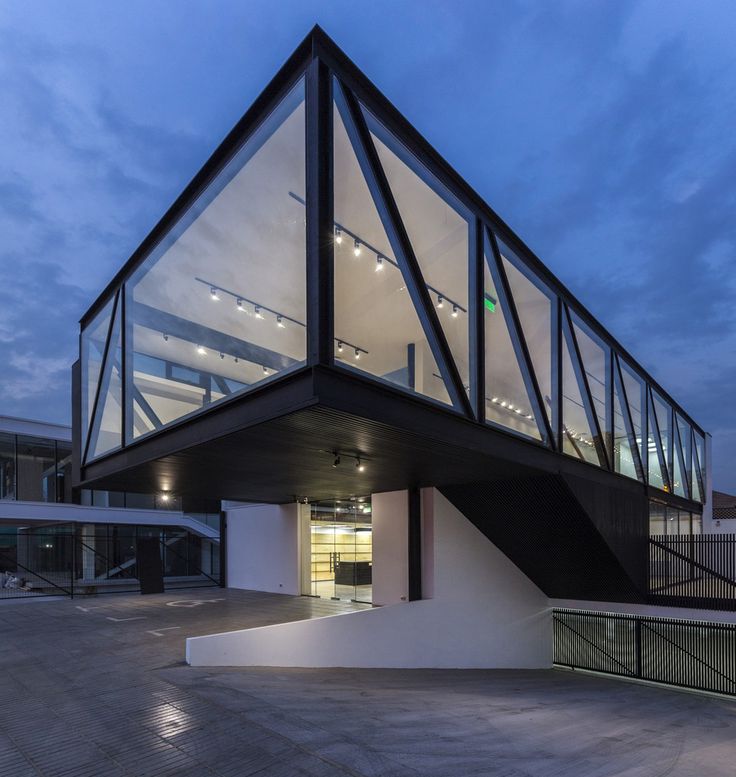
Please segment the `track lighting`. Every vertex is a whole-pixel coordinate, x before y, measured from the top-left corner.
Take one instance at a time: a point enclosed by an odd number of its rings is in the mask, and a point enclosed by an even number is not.
[[[205,348],[201,345],[198,345],[196,351],[197,349],[197,353],[203,356],[205,356],[207,352]]]
[[[361,246],[360,242],[356,237],[354,244],[354,256],[357,257],[360,255],[361,251]]]
[[[268,368],[264,365],[263,367],[263,371],[264,375],[268,375],[269,373],[269,372]]]
[[[282,316],[278,315],[276,319],[277,323],[278,328],[285,328],[285,324],[283,322]]]
[[[163,340],[167,342],[168,342],[169,339],[169,335],[166,333],[162,333]]]
[[[221,360],[224,360],[225,356],[226,355],[222,352],[220,352],[219,355]]]
[[[362,463],[360,457],[356,458],[356,462],[355,466],[356,468],[359,472],[363,472],[365,469],[365,465]]]
[[[260,306],[256,305],[255,307],[254,305],[254,313],[255,317],[259,319],[263,319],[264,318],[261,312],[261,310]]]
[[[444,306],[444,299],[441,295],[439,296],[438,297],[437,308],[442,309]]]
[[[452,317],[457,318],[458,316],[458,307],[457,305],[453,305],[452,314],[451,312]]]
[[[210,288],[210,295],[212,300],[214,301],[218,301],[219,299],[218,292],[217,288],[213,286],[213,287]]]
[[[377,255],[376,263],[376,271],[380,271],[383,270],[383,258],[381,255]]]
[[[338,245],[342,243],[342,234],[340,228],[336,227],[335,230],[335,241]]]
[[[240,312],[245,312],[245,309],[242,298],[237,298],[236,300],[236,304],[237,308]]]
[[[335,468],[339,466],[340,462],[340,455],[336,453],[335,452],[333,463],[332,465],[334,469]]]
[[[355,356],[356,360],[360,358],[360,349],[356,348],[355,349]]]
[[[343,343],[340,341],[338,341],[337,348],[338,352],[342,353],[341,352],[343,351]]]

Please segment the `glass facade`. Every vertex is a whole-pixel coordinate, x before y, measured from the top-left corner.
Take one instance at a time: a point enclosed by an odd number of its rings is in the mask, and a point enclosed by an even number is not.
[[[384,107],[347,87],[331,63],[324,63],[323,75],[306,90],[297,73],[270,115],[245,123],[244,143],[224,161],[211,162],[207,186],[192,193],[168,233],[135,265],[82,331],[82,426],[86,463],[230,397],[244,393],[306,364],[339,369],[390,386],[481,423],[684,498],[703,501],[706,439],[639,366],[624,358],[610,336],[591,319],[525,247],[473,194]],[[317,348],[307,356],[307,267],[327,309],[309,318]],[[307,162],[312,170],[317,187],[307,192]]]
[[[156,538],[160,543],[165,588],[214,586],[220,583],[220,556],[218,544],[180,528],[118,524],[62,524],[34,527],[6,525],[0,527],[0,598],[24,598],[53,595],[96,594],[139,590],[137,563],[137,541],[142,538]]]
[[[649,536],[661,536],[665,535],[672,536],[678,535],[685,536],[702,534],[702,515],[697,512],[692,512],[654,501],[649,502]]]
[[[71,453],[71,443],[27,435],[17,435],[0,431],[0,499],[39,502],[72,502]]]

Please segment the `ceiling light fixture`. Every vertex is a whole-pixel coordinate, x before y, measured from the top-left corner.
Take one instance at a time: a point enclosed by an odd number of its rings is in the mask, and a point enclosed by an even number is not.
[[[354,256],[357,257],[360,255],[361,251],[361,246],[360,242],[356,237],[354,244]]]
[[[219,300],[218,291],[216,287],[212,286],[210,289],[210,294],[211,298],[214,302]]]

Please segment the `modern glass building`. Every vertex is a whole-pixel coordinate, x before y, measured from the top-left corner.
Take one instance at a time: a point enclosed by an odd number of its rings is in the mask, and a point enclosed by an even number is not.
[[[422,571],[424,519],[418,489],[436,489],[549,597],[643,602],[647,596],[647,550],[650,531],[655,535],[700,533],[709,491],[706,433],[690,415],[584,307],[466,182],[435,151],[321,30],[307,37],[81,320],[80,360],[75,367],[75,456],[78,487],[230,499],[283,506],[373,496],[373,582],[375,594],[379,532],[376,494],[406,493],[406,599],[426,598],[427,580]],[[314,593],[302,579],[293,592]],[[243,565],[232,555],[227,562],[235,570]]]

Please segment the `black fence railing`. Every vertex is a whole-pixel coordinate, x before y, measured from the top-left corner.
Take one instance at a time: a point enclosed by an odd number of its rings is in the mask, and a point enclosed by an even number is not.
[[[736,625],[597,612],[554,609],[553,614],[554,661],[556,665],[645,680],[670,685],[731,695],[736,695]]]
[[[157,537],[160,543],[164,586],[166,590],[220,585],[219,544],[182,529],[170,528],[84,524],[47,527],[43,530],[19,528],[15,530],[5,529],[0,536],[0,598],[26,598],[55,595],[69,596],[140,591],[136,554],[138,538]]]
[[[658,535],[649,537],[649,598],[654,603],[666,605],[722,610],[736,610],[736,535]]]

